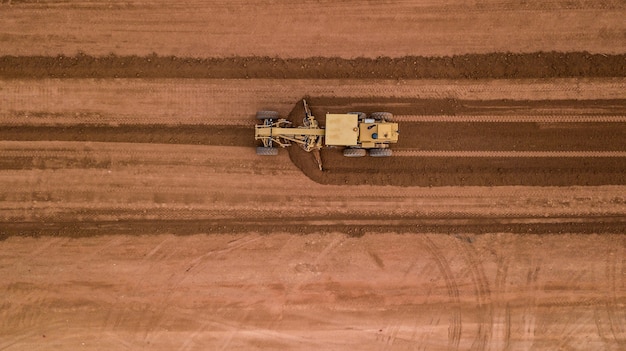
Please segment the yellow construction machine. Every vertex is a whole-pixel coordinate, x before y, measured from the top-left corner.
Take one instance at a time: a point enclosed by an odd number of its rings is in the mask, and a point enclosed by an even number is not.
[[[293,126],[291,122],[279,116],[278,112],[272,111],[258,111],[255,117],[263,123],[255,125],[255,140],[259,140],[263,145],[257,147],[256,151],[258,155],[268,156],[277,155],[279,150],[276,146],[285,147],[295,143],[299,145],[307,152],[312,152],[318,164],[320,170],[322,170],[322,160],[319,152],[322,147],[344,147],[343,152],[344,157],[362,157],[368,155],[374,157],[388,157],[392,155],[389,145],[398,141],[398,124],[392,122],[393,116],[390,112],[375,112],[368,115],[362,112],[350,112],[342,114],[326,114],[326,128],[320,126],[311,112],[305,99],[303,101],[305,113],[302,126]]]

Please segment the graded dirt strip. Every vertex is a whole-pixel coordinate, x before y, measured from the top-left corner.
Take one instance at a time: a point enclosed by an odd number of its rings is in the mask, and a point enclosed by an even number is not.
[[[423,188],[419,187],[322,185],[312,182],[293,165],[285,153],[270,159],[257,156],[253,148],[207,146],[121,143],[66,142],[2,142],[0,181],[3,189],[0,199],[0,232],[4,236],[30,234],[81,236],[113,228],[122,232],[145,233],[139,226],[168,228],[165,232],[190,233],[225,230],[242,231],[275,228],[283,224],[295,233],[315,231],[350,230],[365,230],[369,227],[397,228],[403,232],[420,226],[455,225],[451,230],[480,224],[484,230],[490,227],[523,232],[531,223],[560,224],[575,223],[579,231],[588,232],[585,228],[613,232],[625,225],[626,203],[624,186],[578,187],[453,187]]]
[[[626,157],[626,151],[622,152],[618,151],[457,151],[417,150],[397,150],[393,149],[393,156],[410,157],[472,157],[489,158],[493,157],[498,158],[515,158],[519,157],[530,158],[595,158],[618,157]]]
[[[239,350],[315,349],[396,350],[419,348],[431,350],[469,349],[490,350],[518,349],[621,350],[626,346],[626,288],[625,273],[626,238],[622,235],[590,235],[562,234],[548,235],[474,234],[460,231],[454,235],[425,233],[417,234],[370,233],[356,239],[340,233],[300,235],[279,232],[264,236],[251,232],[245,235],[198,235],[182,237],[167,235],[105,235],[83,239],[57,238],[11,238],[1,242],[0,291],[5,299],[0,310],[0,348],[7,351],[64,349]]]
[[[291,80],[259,79],[255,80],[165,79],[148,80],[136,79],[114,79],[108,80],[86,79],[10,80],[2,81],[2,93],[0,97],[0,124],[40,125],[57,124],[194,124],[251,125],[256,111],[266,109],[275,110],[286,116],[304,96],[345,98],[340,102],[350,109],[351,99],[361,99],[355,105],[362,105],[374,98],[401,98],[405,101],[386,101],[386,103],[398,103],[412,114],[418,114],[420,109],[445,115],[450,106],[430,106],[429,99],[476,100],[526,100],[531,101],[554,100],[626,100],[626,78],[580,79],[506,80]],[[577,106],[573,113],[625,115],[623,103],[616,107],[610,102],[590,102],[589,106]],[[551,106],[534,106],[536,114],[550,113],[544,110]],[[524,114],[533,113],[533,105],[523,107]],[[492,113],[501,114],[502,106],[495,105]],[[567,106],[552,106],[552,111],[557,108],[567,108]],[[511,101],[511,109],[517,104]],[[380,108],[374,104],[371,109]]]
[[[0,46],[5,54],[22,55],[48,55],[85,53],[95,55],[148,55],[153,54],[198,57],[261,56],[278,57],[340,57],[344,58],[419,55],[436,56],[469,53],[557,51],[587,51],[597,53],[622,53],[626,46],[624,14],[626,7],[621,1],[529,1],[523,2],[504,0],[485,2],[468,2],[464,0],[435,1],[431,0],[382,2],[342,1],[309,1],[291,0],[276,2],[263,0],[243,1],[214,1],[192,0],[183,2],[170,0],[148,1],[97,0],[62,2],[50,0],[34,1],[14,0],[0,5],[4,20],[0,24]]]
[[[417,122],[460,123],[556,123],[626,123],[626,116],[586,115],[558,115],[550,114],[548,115],[486,115],[482,116],[472,115],[393,115],[393,122]]]

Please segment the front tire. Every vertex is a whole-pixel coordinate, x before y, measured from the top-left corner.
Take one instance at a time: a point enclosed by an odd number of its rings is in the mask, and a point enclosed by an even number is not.
[[[372,157],[388,157],[392,156],[392,150],[387,148],[378,148],[376,149],[370,149],[369,151],[369,155]]]
[[[256,154],[262,156],[274,156],[278,155],[278,148],[272,147],[262,147],[262,146],[256,148]]]
[[[363,112],[348,112],[348,114],[353,114],[358,116],[358,120],[361,121],[367,118],[367,114],[366,114]]]
[[[389,112],[373,112],[370,117],[378,121],[385,122],[392,122],[393,120],[393,114]]]
[[[355,157],[361,157],[366,156],[367,153],[365,149],[347,148],[343,150],[343,156],[352,158]]]
[[[258,111],[256,114],[256,119],[260,120],[271,119],[278,119],[279,117],[279,113],[276,111],[271,111],[261,110],[263,111]]]

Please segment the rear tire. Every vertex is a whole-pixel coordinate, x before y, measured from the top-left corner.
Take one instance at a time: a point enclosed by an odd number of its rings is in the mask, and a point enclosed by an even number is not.
[[[378,148],[376,149],[370,149],[369,151],[369,155],[372,157],[388,157],[392,156],[392,150],[387,148]]]
[[[347,148],[343,150],[343,156],[346,157],[362,157],[366,156],[367,153],[365,149],[349,148]]]
[[[371,118],[372,118],[378,121],[387,122],[392,122],[393,120],[393,114],[389,112],[375,112],[371,114]]]
[[[258,111],[256,114],[256,119],[260,120],[271,119],[278,119],[279,117],[279,113],[276,111],[268,111],[262,110],[264,111]]]
[[[367,118],[367,114],[366,114],[363,112],[348,112],[348,114],[351,114],[358,115],[358,120],[361,121],[366,118]]]
[[[272,147],[262,147],[262,146],[256,148],[256,154],[262,156],[274,156],[278,155],[278,148]]]

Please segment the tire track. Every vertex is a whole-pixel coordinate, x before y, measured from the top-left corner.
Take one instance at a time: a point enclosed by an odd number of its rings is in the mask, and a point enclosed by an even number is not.
[[[332,241],[328,242],[325,246],[315,257],[310,263],[305,263],[306,266],[313,269],[306,268],[312,272],[313,270],[317,271],[317,267],[319,267],[323,261],[327,259],[328,255],[332,253],[339,246],[341,246],[346,239],[346,236],[336,236]],[[291,296],[298,292],[305,284],[315,278],[310,275],[305,275],[295,279],[293,283],[285,289],[284,298],[284,303],[288,303]]]
[[[54,317],[50,318],[54,299],[50,297],[54,294],[54,289],[48,289],[42,284],[30,273],[30,268],[27,273],[21,276],[17,280],[3,286],[3,291],[6,301],[0,302],[0,340],[0,350],[11,349],[11,345],[18,344],[23,340],[32,340],[36,337],[41,338],[42,330],[54,330],[62,327],[60,321]],[[34,241],[35,247],[25,255],[21,256],[17,261],[10,264],[29,267],[39,265],[41,262],[33,263],[44,257],[57,256],[71,239],[67,238],[48,238],[42,241]],[[4,334],[9,330],[13,330],[12,335]]]
[[[589,325],[593,323],[591,320],[595,317],[593,315],[585,318],[580,317],[575,320],[574,325],[570,330],[559,335],[560,342],[557,347],[553,348],[556,350],[570,350],[575,349],[575,346],[577,346],[576,341],[578,341],[578,338],[572,340],[572,336],[576,336],[584,334],[584,329]]]
[[[247,310],[231,329],[222,344],[217,350],[220,351],[224,351],[231,347],[230,346],[235,336],[240,332],[242,323],[246,321],[248,318],[250,312],[251,311]]]
[[[281,322],[283,321],[285,309],[288,301],[287,289],[284,288],[276,294],[276,301],[280,303],[280,307],[278,307],[273,311],[276,315],[276,317],[270,320],[267,326],[267,330],[277,330]],[[297,241],[295,236],[289,236],[287,239],[281,242],[280,247],[276,252],[275,257],[277,260],[286,262],[290,260],[291,257],[289,249],[293,243]],[[276,265],[272,270],[272,274],[280,274],[279,271],[280,266]],[[305,265],[308,271],[311,271],[310,267]],[[297,271],[298,264],[294,267]],[[313,269],[317,269],[317,267],[313,267]]]
[[[623,299],[623,292],[617,284],[623,284],[624,279],[623,274],[624,270],[623,263],[624,263],[626,240],[622,238],[615,245],[609,248],[606,257],[605,278],[609,288],[609,296],[605,306],[608,325],[606,330],[598,330],[605,341],[609,342],[610,347],[616,346],[619,349],[626,349],[626,314],[624,310],[623,302],[618,301]],[[611,336],[610,340],[606,337],[607,334]]]
[[[188,279],[190,279],[201,272],[196,269],[198,266],[202,265],[207,258],[222,253],[228,253],[234,250],[238,250],[262,239],[262,237],[255,235],[248,235],[234,241],[228,243],[225,248],[217,250],[213,250],[187,261],[182,268],[187,267],[184,271],[178,273],[170,278],[164,293],[160,298],[157,306],[165,306],[157,311],[149,311],[146,318],[148,321],[145,326],[144,333],[142,341],[151,343],[153,342],[151,332],[161,330],[163,325],[174,308],[171,302],[174,295],[177,291],[177,288]],[[239,322],[229,337],[231,339],[239,329]],[[203,323],[193,336],[201,332],[207,326]],[[169,252],[163,260],[166,260],[177,252]],[[185,347],[191,346],[187,344]],[[224,344],[229,344],[229,341]]]
[[[607,315],[608,313],[607,309],[606,304],[600,307],[603,308],[594,308],[593,315],[594,320],[596,328],[598,332],[598,335],[602,341],[606,350],[610,349],[610,345],[612,344],[612,340],[607,335],[611,334],[610,327],[610,321]]]
[[[150,119],[146,118],[144,119],[128,117],[124,118],[120,117],[110,117],[110,121],[103,120],[102,116],[82,116],[74,118],[50,113],[50,117],[39,117],[35,120],[29,119],[28,115],[24,116],[16,116],[12,115],[6,116],[1,116],[0,127],[30,127],[43,127],[50,128],[62,126],[69,127],[77,125],[106,126],[113,128],[123,125],[137,125],[154,126],[157,118]],[[257,121],[251,118],[240,119],[230,118],[224,118],[216,120],[200,119],[190,120],[188,124],[203,126],[219,126],[242,127],[253,128]],[[156,125],[171,126],[171,119],[165,118],[162,124],[156,123]],[[132,123],[127,122],[132,121]]]
[[[3,319],[0,323],[0,350],[11,349],[13,345],[19,344],[23,341],[41,339],[41,334],[50,331],[61,329],[68,325],[53,316],[55,311],[49,298],[51,291],[43,289],[37,285],[20,287],[19,285],[11,284],[4,293],[7,295],[12,302],[5,305],[0,305],[0,315]],[[10,298],[17,293],[19,297],[14,299]]]
[[[394,323],[389,323],[385,328],[383,338],[384,344],[381,351],[385,351],[392,350],[394,343],[398,336],[401,327],[401,323],[402,322],[398,321]],[[402,312],[398,318],[400,319],[405,315]]]
[[[491,291],[488,280],[486,276],[484,268],[475,249],[472,245],[471,239],[466,240],[460,237],[456,242],[459,249],[461,251],[469,269],[475,292],[479,311],[479,323],[476,337],[471,346],[470,350],[486,350],[492,339],[494,319],[493,312],[493,306],[491,296]]]
[[[204,254],[187,261],[182,268],[187,267],[184,272],[173,278],[168,282],[172,283],[167,287],[167,292],[159,299],[158,306],[165,306],[158,311],[149,311],[148,317],[150,321],[146,326],[142,340],[152,344],[151,333],[162,330],[161,326],[167,321],[168,313],[185,314],[185,311],[180,311],[173,306],[170,302],[178,287],[187,280],[200,273],[198,272],[193,272],[196,266],[201,265],[204,260],[209,257],[217,254],[226,253],[239,249],[248,245],[261,239],[259,236],[248,235],[232,241],[227,244],[225,248],[217,250],[211,250]],[[211,325],[215,326],[215,322],[211,320],[198,321],[200,325],[192,332],[186,340],[178,349],[181,351],[193,349],[194,345],[194,339],[202,333],[207,331]],[[174,254],[161,249],[169,242],[175,238],[171,237],[165,239],[146,255],[145,260],[151,258],[157,261],[166,261]],[[239,325],[249,316],[247,311],[237,325],[229,325],[226,323],[219,323],[230,330],[227,341],[224,342],[222,349],[227,347],[232,339],[239,330]],[[161,255],[155,255],[161,251]]]
[[[129,289],[118,295],[115,299],[107,308],[107,312],[102,322],[101,332],[104,333],[116,332],[123,328],[123,324],[129,320],[135,320],[134,316],[139,313],[143,313],[143,309],[139,309],[131,302],[123,302],[125,297],[135,298],[133,296],[139,294],[141,284],[146,278],[147,274],[139,274],[140,279],[136,280],[131,284]],[[123,245],[129,239],[122,237],[120,238],[112,238],[102,247],[91,253],[87,258],[83,258],[85,261],[92,260],[100,256],[103,250],[114,249]],[[139,330],[141,322],[140,317],[138,321],[135,326]],[[127,318],[128,314],[133,315],[133,318]],[[132,329],[130,325],[128,329]]]
[[[45,258],[59,256],[67,249],[66,244],[70,243],[70,238],[53,238],[33,241],[33,247],[27,254],[20,256],[13,256],[19,259],[9,264],[13,266],[19,266],[18,270],[24,269],[24,273],[20,277],[15,276],[11,283],[4,285],[3,294],[6,298],[6,302],[0,302],[0,342],[0,350],[11,349],[11,346],[25,340],[39,338],[48,331],[52,331],[66,326],[66,322],[54,317],[58,307],[54,306],[57,300],[55,288],[51,288],[40,282],[36,275],[31,274],[31,267],[34,272],[38,267],[46,262]],[[2,335],[9,330],[13,330],[12,335]]]
[[[445,256],[432,240],[429,237],[429,235],[420,236],[420,242],[424,248],[431,256],[438,268],[445,282],[446,288],[450,302],[452,311],[451,314],[450,325],[448,331],[448,348],[451,349],[458,350],[462,331],[462,323],[460,303],[460,296],[458,284],[455,277]]]
[[[538,276],[541,268],[541,261],[533,266],[530,266],[527,272],[526,285],[528,289],[529,297],[524,307],[521,324],[522,328],[521,342],[523,349],[530,349],[534,343],[535,337],[536,322],[538,306],[537,299],[537,294],[541,289],[538,283]]]
[[[393,156],[404,157],[430,157],[471,158],[622,158],[626,157],[626,151],[447,151],[403,149],[393,149]]]
[[[43,241],[43,244],[35,249],[29,253],[28,257],[23,258],[25,261],[29,261],[33,259],[38,257],[42,257],[46,256],[47,252],[52,250],[59,251],[60,247],[68,243],[70,239],[68,238],[49,238]]]
[[[30,341],[34,339],[35,337],[39,337],[39,330],[34,330],[37,328],[31,328],[28,330],[21,330],[20,335],[12,335],[7,338],[3,338],[0,341],[0,350],[14,349],[13,346],[23,344],[30,344]]]
[[[282,341],[289,341],[299,345],[310,342],[309,338],[294,335],[284,332],[260,328],[254,325],[249,326],[241,324],[247,320],[250,315],[248,311],[244,311],[241,317],[236,321],[230,318],[223,316],[212,316],[205,318],[199,327],[192,333],[190,338],[176,349],[182,351],[197,348],[192,339],[205,332],[210,335],[214,333],[218,341],[225,340],[220,343],[219,349],[228,349],[232,343],[235,336],[239,333],[244,334],[242,336],[243,340],[248,338],[258,340],[258,339]],[[181,311],[180,315],[188,319],[197,318],[197,314]],[[223,336],[227,333],[226,337]]]
[[[497,310],[496,314],[494,317],[495,339],[499,344],[491,349],[508,351],[510,347],[511,331],[511,313],[509,303],[503,304],[504,297],[502,297],[506,292],[506,283],[511,259],[510,255],[502,254],[498,254],[496,262],[496,274],[493,291],[497,297],[494,306]],[[509,240],[497,240],[496,242],[498,247],[503,247],[502,252],[507,252],[509,247]]]
[[[140,338],[143,343],[148,342],[150,334],[154,329],[154,325],[165,312],[164,310],[169,310],[170,307],[167,304],[161,305],[166,307],[155,307],[145,304],[137,304],[131,301],[120,304],[120,298],[110,307],[111,311],[106,316],[104,327],[104,333],[112,333],[116,334],[122,330],[129,331]],[[147,279],[141,278],[137,282],[124,296],[129,296],[133,298],[137,295],[143,293],[139,286]]]
[[[394,122],[415,123],[423,122],[452,123],[548,123],[622,123],[626,122],[626,116],[589,115],[566,116],[560,115],[516,115],[508,115],[504,116],[494,115],[393,115]]]

